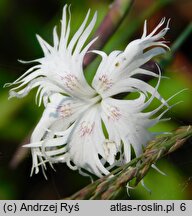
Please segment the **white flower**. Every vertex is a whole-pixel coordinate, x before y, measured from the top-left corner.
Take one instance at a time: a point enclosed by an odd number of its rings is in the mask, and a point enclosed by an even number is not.
[[[108,55],[101,51],[94,50],[102,59],[94,77],[91,86],[87,82],[84,75],[83,66],[83,59],[89,48],[96,40],[95,38],[85,46],[85,43],[95,25],[97,14],[94,15],[91,21],[87,24],[90,13],[89,10],[84,21],[70,41],[69,42],[71,16],[69,10],[69,17],[67,22],[67,6],[65,6],[61,23],[61,35],[59,37],[55,26],[53,33],[53,47],[44,41],[41,37],[37,36],[39,42],[44,53],[44,57],[34,60],[37,64],[31,68],[23,75],[10,85],[18,85],[10,91],[10,97],[23,97],[28,94],[31,89],[38,87],[36,99],[39,97],[39,105],[44,102],[45,110],[41,119],[34,131],[31,137],[31,143],[26,146],[31,148],[33,163],[32,172],[35,168],[35,174],[39,171],[39,165],[46,168],[46,162],[51,164],[60,162],[65,163],[72,169],[78,169],[81,174],[85,175],[94,174],[99,177],[109,174],[111,168],[131,161],[131,145],[137,157],[142,152],[143,147],[154,135],[147,130],[152,126],[159,122],[164,113],[170,108],[157,90],[160,83],[161,76],[159,71],[159,75],[147,70],[141,69],[141,66],[155,56],[165,53],[168,48],[163,38],[169,28],[167,24],[161,31],[160,28],[166,23],[164,18],[151,33],[147,35],[147,25],[145,21],[143,36],[139,39],[135,40],[128,44],[124,51],[114,51]],[[138,74],[144,74],[159,78],[155,88],[134,76]],[[138,92],[138,98],[131,100],[125,100],[115,99],[113,96],[123,92]],[[144,112],[155,97],[162,104],[154,110],[148,112]],[[153,116],[161,110],[163,106],[167,107],[165,111],[155,117]]]

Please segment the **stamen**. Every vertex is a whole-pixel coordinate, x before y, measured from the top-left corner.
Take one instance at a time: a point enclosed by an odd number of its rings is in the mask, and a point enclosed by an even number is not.
[[[116,148],[115,143],[114,141],[106,139],[104,142],[104,151],[107,158],[110,154],[110,152],[112,148]]]

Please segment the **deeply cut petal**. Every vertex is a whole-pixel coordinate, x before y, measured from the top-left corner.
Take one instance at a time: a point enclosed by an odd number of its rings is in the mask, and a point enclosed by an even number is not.
[[[30,69],[23,75],[11,84],[6,85],[18,85],[10,91],[10,97],[22,97],[26,96],[31,89],[38,87],[43,91],[42,96],[44,101],[47,101],[51,94],[58,93],[64,93],[73,97],[80,98],[84,100],[92,98],[95,94],[95,90],[90,87],[85,78],[83,72],[83,58],[91,44],[97,39],[93,39],[88,45],[84,47],[85,43],[91,32],[95,24],[97,17],[97,12],[93,17],[87,27],[86,26],[90,14],[89,10],[87,14],[84,21],[78,30],[69,43],[68,42],[70,31],[70,8],[67,14],[67,6],[65,6],[63,11],[63,15],[61,27],[61,33],[60,40],[55,26],[53,33],[53,46],[52,46],[39,36],[37,34],[37,38],[42,49],[44,54],[44,57],[40,59],[37,59],[38,65],[34,66]],[[56,87],[50,89],[46,87],[46,83],[48,86],[50,83],[54,84]],[[69,12],[69,18],[67,22],[67,15]],[[36,82],[41,78],[42,82]],[[17,89],[21,89],[18,92]],[[42,99],[40,97],[40,102]]]

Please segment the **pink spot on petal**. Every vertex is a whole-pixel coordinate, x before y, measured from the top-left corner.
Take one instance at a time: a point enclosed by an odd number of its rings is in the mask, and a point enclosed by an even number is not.
[[[71,74],[68,74],[62,78],[64,80],[65,84],[66,85],[68,89],[72,90],[76,87],[78,86],[79,81],[77,77],[75,75]]]
[[[121,115],[120,109],[119,108],[115,106],[112,106],[108,108],[108,114],[107,112],[108,118],[108,120],[117,121],[120,119]]]
[[[80,135],[80,137],[83,137],[91,134],[93,131],[95,124],[95,122],[92,123],[87,121],[83,121],[80,126],[80,131],[79,129]]]
[[[109,90],[108,89],[110,88],[112,88],[110,87],[114,84],[113,83],[111,78],[110,80],[106,74],[103,74],[103,75],[99,77],[100,84],[101,86],[99,87],[103,89],[103,91]]]
[[[68,117],[72,115],[73,114],[72,110],[71,105],[72,104],[68,103],[64,105],[58,107],[58,111],[61,117]]]

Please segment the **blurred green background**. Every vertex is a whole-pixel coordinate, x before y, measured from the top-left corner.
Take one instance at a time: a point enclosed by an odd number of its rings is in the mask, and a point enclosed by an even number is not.
[[[89,179],[81,176],[76,172],[72,171],[64,164],[55,165],[56,173],[50,167],[47,171],[48,181],[43,177],[42,173],[30,177],[31,163],[31,155],[26,153],[24,149],[18,147],[29,140],[30,134],[38,121],[42,113],[43,107],[38,108],[35,104],[34,96],[36,91],[31,92],[28,96],[22,99],[12,99],[8,102],[8,89],[3,87],[4,83],[13,81],[27,69],[30,65],[24,65],[18,62],[17,59],[29,60],[37,58],[42,56],[42,52],[35,37],[36,33],[40,34],[44,39],[51,43],[52,41],[52,30],[55,24],[59,24],[64,4],[67,3],[72,5],[72,23],[71,30],[73,34],[77,28],[81,23],[88,9],[92,8],[92,14],[96,9],[98,13],[97,27],[105,16],[112,1],[108,0],[103,1],[93,0],[70,1],[56,0],[0,0],[0,110],[0,199],[59,199],[70,195],[89,183]],[[150,31],[159,22],[162,17],[171,18],[171,29],[165,38],[170,41],[170,46],[182,33],[192,20],[192,0],[149,0],[143,1],[135,0],[132,8],[130,12],[125,18],[119,29],[108,42],[103,49],[108,53],[116,49],[123,50],[130,41],[141,36],[143,22],[147,18]],[[162,176],[154,170],[151,170],[145,179],[145,183],[152,191],[151,195],[141,186],[131,192],[131,199],[192,199],[192,144],[190,139],[181,149],[164,159],[159,161],[157,165],[168,176]],[[170,121],[161,123],[154,128],[155,131],[170,131],[181,125],[185,125],[192,124],[192,42],[192,33],[188,38],[184,41],[177,51],[172,59],[166,66],[164,74],[171,79],[165,79],[161,81],[160,91],[163,96],[167,98],[182,89],[187,88],[188,90],[175,97],[171,102],[184,101],[172,109],[167,115],[171,117]],[[95,60],[87,69],[88,78],[95,70],[98,60]],[[125,196],[121,199],[129,199],[129,197]]]

